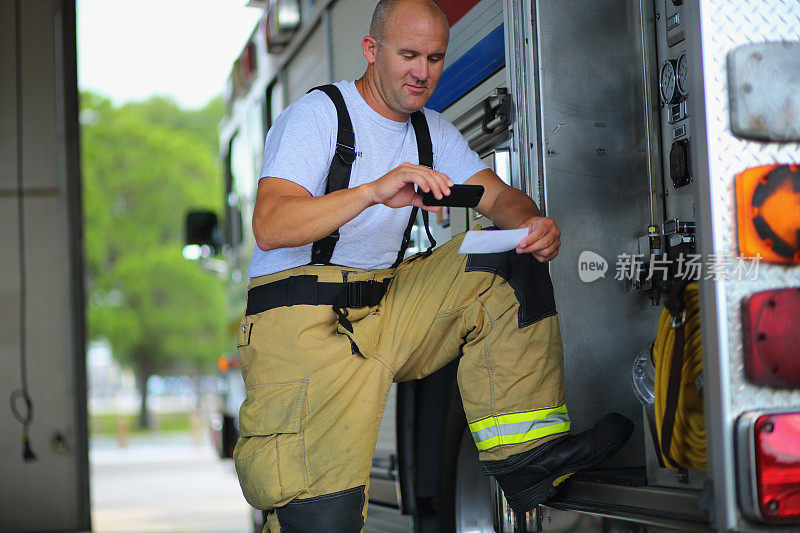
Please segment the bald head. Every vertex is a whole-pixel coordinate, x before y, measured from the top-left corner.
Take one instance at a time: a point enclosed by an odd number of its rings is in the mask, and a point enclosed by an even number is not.
[[[437,3],[431,0],[380,0],[375,10],[369,35],[362,38],[362,51],[368,63],[364,76],[356,81],[356,86],[371,107],[386,118],[402,122],[407,121],[409,116],[423,107],[434,91],[443,71],[444,61],[449,39],[449,27],[446,17]]]
[[[386,28],[394,12],[399,5],[404,4],[413,4],[413,9],[430,16],[440,18],[447,29],[449,35],[449,24],[443,11],[436,1],[432,0],[380,0],[376,6],[373,15],[370,27],[370,35],[380,43],[384,43],[386,39]]]

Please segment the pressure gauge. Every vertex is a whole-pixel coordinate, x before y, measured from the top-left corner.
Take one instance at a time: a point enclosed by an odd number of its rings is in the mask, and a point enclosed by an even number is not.
[[[677,85],[677,89],[681,96],[687,96],[689,90],[687,77],[688,73],[688,60],[686,50],[680,54],[680,55],[677,61],[676,71]]]
[[[680,96],[677,89],[677,82],[675,64],[675,60],[666,60],[662,65],[660,77],[660,86],[662,98],[666,104],[671,104],[676,103]]]

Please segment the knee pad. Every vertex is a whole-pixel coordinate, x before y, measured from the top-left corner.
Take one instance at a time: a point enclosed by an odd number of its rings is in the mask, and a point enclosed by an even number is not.
[[[505,252],[482,254],[469,254],[465,271],[481,271],[498,275],[507,281],[512,288],[520,305],[518,316],[518,327],[522,328],[550,316],[556,315],[556,309],[552,284],[547,263],[540,263],[530,254],[518,254],[513,250]]]
[[[364,524],[362,512],[365,500],[365,485],[337,492],[304,499],[298,498],[276,510],[277,517],[282,533],[306,533],[319,532],[342,533],[359,533],[362,529]]]

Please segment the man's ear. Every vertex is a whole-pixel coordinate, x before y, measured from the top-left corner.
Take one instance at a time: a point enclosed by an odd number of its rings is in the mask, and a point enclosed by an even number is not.
[[[374,64],[378,51],[378,44],[375,38],[370,36],[365,36],[362,41],[362,48],[364,56],[370,64]]]

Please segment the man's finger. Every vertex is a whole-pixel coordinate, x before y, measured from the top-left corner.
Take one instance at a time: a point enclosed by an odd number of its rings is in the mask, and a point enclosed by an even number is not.
[[[411,170],[420,172],[425,174],[431,177],[441,183],[443,188],[452,187],[454,183],[446,174],[439,172],[428,167],[411,163],[405,163],[400,166],[407,166]]]
[[[544,250],[553,246],[557,242],[557,238],[553,235],[546,235],[538,240],[531,244],[528,248],[531,252],[540,252]]]
[[[415,195],[412,199],[411,206],[415,206],[430,212],[438,213],[442,208],[438,206],[427,206],[422,203],[422,198],[419,194],[415,194]]]
[[[419,190],[425,193],[430,192],[431,189],[427,181],[420,173],[416,172],[412,172],[409,176],[411,183],[418,185]]]
[[[446,175],[428,168],[429,173],[431,177],[436,183],[440,190],[443,196],[449,195],[450,193],[449,187],[453,186],[453,183]]]
[[[439,184],[443,192],[450,187],[451,187],[455,184],[452,181],[447,175],[424,166],[417,166],[417,169],[422,172],[430,179],[434,181]]]
[[[435,175],[442,183],[444,187],[451,187],[455,184],[454,183],[448,176],[440,172],[433,170],[431,170]]]
[[[517,253],[521,254],[528,253],[542,254],[549,250],[558,249],[560,246],[560,239],[556,237],[549,238],[544,238],[537,241],[530,245],[526,246],[521,245],[517,247]]]
[[[525,249],[536,243],[546,236],[546,232],[541,231],[537,228],[534,232],[530,233],[521,240],[517,248]]]
[[[437,200],[441,200],[445,195],[445,186],[441,183],[433,176],[427,173],[419,172],[416,176],[429,188],[425,192],[430,191]]]
[[[450,178],[445,174],[425,166],[411,164],[417,169],[426,172],[430,174],[443,182],[446,186],[451,186],[454,184]]]
[[[538,252],[533,253],[534,257],[543,262],[549,261],[555,258],[558,254],[558,246],[554,244],[554,245]]]
[[[432,192],[435,198],[439,200],[451,193],[449,187],[455,185],[448,176],[444,174],[424,166],[406,163],[407,169],[412,180],[415,183],[425,192]],[[418,180],[423,180],[428,189],[423,188],[422,182]]]
[[[526,247],[530,245],[538,240],[547,233],[548,228],[546,224],[543,219],[539,219],[534,222],[532,226],[528,224],[529,231],[528,235],[524,237],[520,243],[520,247]]]

